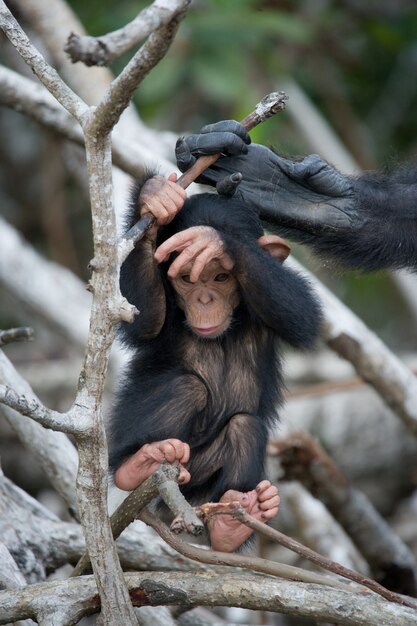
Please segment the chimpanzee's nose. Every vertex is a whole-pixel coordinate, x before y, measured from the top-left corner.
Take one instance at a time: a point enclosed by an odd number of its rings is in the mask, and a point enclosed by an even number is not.
[[[201,292],[199,295],[199,301],[203,304],[209,304],[212,300],[213,299],[209,291],[210,290],[203,289],[205,290],[201,290]]]

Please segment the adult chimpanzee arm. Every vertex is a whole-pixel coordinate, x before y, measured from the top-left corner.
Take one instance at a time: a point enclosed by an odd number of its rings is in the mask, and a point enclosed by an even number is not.
[[[180,169],[187,169],[196,156],[209,150],[234,155],[221,158],[205,174],[201,181],[214,185],[233,172],[242,172],[243,178],[234,196],[256,209],[268,227],[297,241],[311,245],[316,252],[350,268],[368,271],[390,267],[395,268],[407,267],[417,269],[417,167],[411,164],[388,174],[380,173],[366,173],[356,178],[344,176],[317,155],[310,155],[299,161],[287,160],[261,145],[247,145],[249,140],[244,130],[236,132],[236,123],[227,121],[204,128],[201,135],[191,136],[177,145],[177,156]]]
[[[122,294],[138,309],[139,313],[131,324],[123,321],[120,326],[123,340],[136,347],[138,341],[152,338],[158,335],[165,321],[166,309],[166,299],[160,269],[154,260],[155,242],[153,237],[146,236],[140,240],[122,265],[120,276],[120,286]],[[138,198],[143,185],[153,174],[149,174],[142,180],[138,181],[132,193],[130,207],[126,220],[126,229],[130,228],[139,218]]]

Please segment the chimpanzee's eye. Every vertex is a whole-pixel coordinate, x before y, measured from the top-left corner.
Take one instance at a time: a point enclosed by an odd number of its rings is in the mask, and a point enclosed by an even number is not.
[[[181,277],[182,281],[184,281],[186,283],[191,283],[190,275],[186,274],[187,275],[182,275]]]
[[[228,280],[230,275],[231,274],[225,273],[220,273],[215,276],[214,280],[218,282],[224,282]]]

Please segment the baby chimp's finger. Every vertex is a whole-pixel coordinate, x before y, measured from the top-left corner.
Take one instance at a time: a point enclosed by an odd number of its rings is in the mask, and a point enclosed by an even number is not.
[[[278,507],[274,507],[276,508],[270,509],[267,511],[263,512],[261,516],[262,520],[267,521],[277,516],[279,510]]]
[[[169,463],[173,463],[176,459],[176,450],[174,446],[169,439],[165,441],[160,444],[160,448],[164,455],[164,457]]]
[[[258,503],[258,507],[263,511],[265,511],[272,508],[278,507],[280,503],[280,497],[277,495],[263,502]]]
[[[191,475],[186,468],[184,468],[182,464],[179,464],[180,473],[178,478],[178,482],[181,484],[185,484],[189,482],[191,478]]]
[[[270,498],[278,495],[278,491],[276,487],[274,485],[270,485],[270,486],[260,493],[258,493],[258,501],[263,502],[269,500]]]
[[[260,495],[263,491],[271,486],[271,482],[268,480],[264,480],[257,484],[256,488],[255,488],[259,498],[259,493]]]
[[[159,246],[155,252],[154,255],[155,260],[159,263],[165,261],[169,256],[173,252],[179,250],[183,246],[187,244],[192,239],[187,231],[183,231],[173,235]]]

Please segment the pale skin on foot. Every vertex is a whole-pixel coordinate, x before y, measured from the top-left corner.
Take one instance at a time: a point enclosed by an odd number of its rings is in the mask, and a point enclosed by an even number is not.
[[[239,502],[243,509],[258,520],[265,523],[274,518],[278,513],[280,501],[277,488],[267,480],[263,480],[257,485],[255,489],[245,493],[233,490],[229,490],[220,498],[220,502]],[[230,515],[218,515],[208,522],[208,525],[212,549],[217,551],[228,552],[234,551],[238,548],[253,534],[253,530],[241,523]]]

